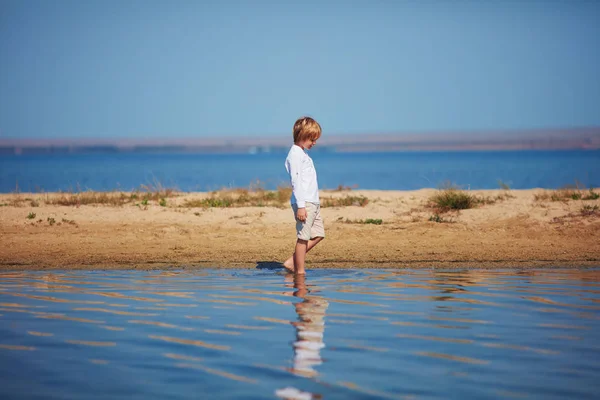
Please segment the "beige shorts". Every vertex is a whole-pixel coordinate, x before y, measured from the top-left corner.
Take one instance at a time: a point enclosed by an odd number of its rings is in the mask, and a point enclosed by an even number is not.
[[[296,218],[298,209],[297,204],[292,204],[292,207],[296,221],[296,230],[298,239],[305,240],[309,240],[318,237],[325,237],[324,223],[320,213],[320,204],[307,202],[306,205],[307,218],[305,222],[300,221]]]

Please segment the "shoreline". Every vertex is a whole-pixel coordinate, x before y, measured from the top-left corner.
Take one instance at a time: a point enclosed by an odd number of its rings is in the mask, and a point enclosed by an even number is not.
[[[432,188],[412,191],[351,190],[347,191],[321,191],[322,205],[325,198],[330,205],[322,208],[327,238],[307,255],[307,269],[325,268],[461,269],[465,268],[506,269],[600,267],[600,199],[551,201],[550,197],[555,191],[543,189],[511,190],[474,190],[469,192],[482,198],[497,199],[470,209],[441,213],[428,206],[429,198],[438,191]],[[142,206],[136,201],[120,205],[98,204],[52,205],[62,193],[38,193],[0,194],[0,270],[152,270],[234,268],[274,268],[291,254],[295,241],[293,215],[289,204],[264,206],[200,207],[190,206],[210,197],[210,193],[174,193],[165,199],[156,197]],[[339,205],[350,196],[369,199],[366,205]]]

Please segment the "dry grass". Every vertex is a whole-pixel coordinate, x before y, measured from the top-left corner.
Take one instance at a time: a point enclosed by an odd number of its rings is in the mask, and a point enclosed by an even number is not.
[[[340,217],[335,221],[347,224],[368,224],[379,225],[383,224],[383,220],[381,219],[375,219],[371,218],[363,219],[357,219],[351,220],[347,218],[345,220],[343,217]]]
[[[574,187],[565,187],[560,189],[549,191],[539,192],[534,195],[534,201],[558,201],[567,202],[571,200],[595,200],[600,198],[600,194],[596,192],[591,188],[588,190],[582,190],[578,186]]]
[[[351,191],[358,188],[358,185],[349,186],[341,185],[341,184],[336,187],[337,188],[331,189],[323,189],[324,192],[344,192]]]
[[[131,192],[111,191],[106,192],[98,191],[81,191],[59,192],[56,194],[42,194],[35,199],[24,197],[20,194],[15,194],[6,206],[21,207],[27,206],[34,207],[39,207],[41,203],[52,205],[72,206],[93,205],[121,206],[139,201],[147,205],[149,201],[156,201],[164,204],[166,198],[173,197],[178,195],[174,189],[158,187],[145,186],[141,186],[140,189]]]
[[[358,206],[363,207],[367,205],[369,201],[367,197],[363,196],[353,196],[347,195],[343,197],[326,197],[321,199],[321,207],[337,207],[354,206]]]
[[[192,200],[186,200],[181,207],[192,208],[200,207],[203,208],[217,207],[215,208],[240,207],[277,207],[282,208],[286,206],[290,198],[292,190],[288,187],[280,187],[274,191],[270,191],[260,188],[240,189],[242,188],[231,189],[227,189],[211,192],[210,196],[204,199]]]
[[[516,197],[507,190],[500,194],[493,196],[484,196],[473,194],[455,187],[447,187],[440,190],[435,194],[429,198],[427,206],[437,212],[434,215],[454,210],[461,210],[474,208],[483,205],[487,205],[494,204],[500,201],[504,201]]]
[[[100,192],[86,191],[88,192],[72,193],[62,193],[56,197],[49,197],[45,202],[46,204],[68,206],[93,205],[100,205],[120,206],[132,202],[133,200],[132,194],[128,194],[121,192]]]
[[[580,210],[580,215],[583,216],[599,216],[600,214],[600,209],[598,205],[590,206],[592,205],[585,204]]]
[[[281,186],[273,191],[266,190],[261,187],[252,187],[248,189],[239,188],[229,189],[225,189],[211,192],[209,196],[203,199],[187,200],[180,206],[187,208],[209,208],[213,207],[218,208],[241,207],[273,207],[284,208],[288,206],[292,191],[291,187],[285,186]],[[343,197],[327,197],[321,198],[321,207],[334,207],[357,206],[363,207],[368,204],[369,200],[364,196],[353,196],[347,195]]]
[[[49,197],[45,200],[45,204],[69,206],[94,205],[98,205],[121,206],[139,201],[146,204],[150,201],[164,202],[166,198],[174,197],[178,194],[172,189],[166,189],[155,191],[147,191],[143,189],[130,192],[100,192],[90,191],[74,193],[70,192],[61,193],[57,196]]]

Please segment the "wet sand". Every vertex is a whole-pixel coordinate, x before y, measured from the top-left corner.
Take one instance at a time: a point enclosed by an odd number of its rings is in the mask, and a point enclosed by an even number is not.
[[[227,267],[248,268],[276,266],[291,254],[295,241],[293,214],[290,207],[189,208],[180,206],[187,200],[206,198],[207,193],[186,193],[167,199],[166,208],[152,200],[147,207],[130,204],[122,206],[99,205],[63,206],[46,204],[55,194],[0,194],[0,270],[45,269],[130,269]],[[583,206],[600,206],[600,200],[539,201],[534,198],[543,189],[511,190],[512,198],[460,212],[439,214],[446,222],[429,221],[436,212],[427,207],[428,199],[436,190],[424,189],[416,191],[380,191],[322,192],[321,197],[365,196],[370,200],[366,206],[327,207],[322,209],[328,237],[307,256],[307,268],[426,268],[437,267],[460,268],[575,267],[600,265],[600,212],[582,213]],[[471,191],[489,198],[506,192],[500,190]],[[367,219],[382,219],[382,225],[359,223]]]

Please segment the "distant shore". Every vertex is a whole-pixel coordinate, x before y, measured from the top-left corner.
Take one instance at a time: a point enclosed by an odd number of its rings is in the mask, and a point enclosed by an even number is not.
[[[373,132],[339,134],[327,133],[323,135],[316,150],[327,152],[380,152],[403,151],[504,151],[527,150],[600,150],[600,127],[589,127],[496,131],[416,132],[381,133]],[[278,135],[258,136],[218,136],[206,137],[201,135],[179,138],[171,136],[139,139],[129,138],[117,139],[95,138],[56,138],[52,139],[36,138],[0,138],[0,155],[79,154],[148,153],[157,153],[236,154],[285,153],[289,150],[291,133],[282,133]]]
[[[121,193],[121,200],[99,196],[91,200],[71,199],[59,201],[64,194],[54,193],[0,194],[0,270],[77,269],[156,269],[179,268],[274,268],[291,254],[295,240],[292,210],[285,202],[274,203],[281,194],[266,194],[254,203],[230,203],[209,193],[169,193],[144,199]],[[555,198],[555,191],[539,189],[519,190],[484,190],[468,192],[487,200],[470,209],[444,212],[431,207],[430,200],[437,190],[425,189],[416,191],[333,191],[321,193],[327,238],[308,255],[307,268],[507,268],[600,266],[600,198]]]

